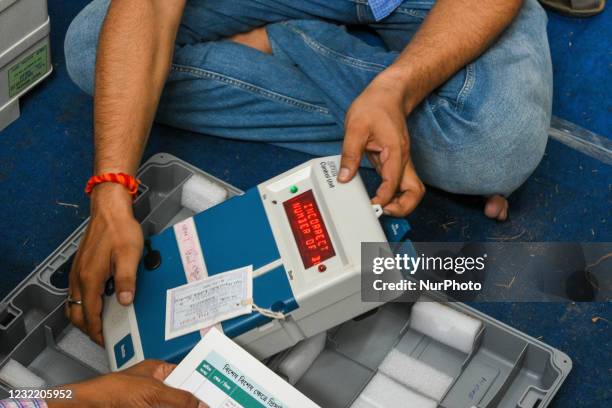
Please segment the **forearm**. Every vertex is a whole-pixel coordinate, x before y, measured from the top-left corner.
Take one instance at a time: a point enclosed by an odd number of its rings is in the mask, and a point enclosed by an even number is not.
[[[460,69],[483,53],[487,48],[514,19],[521,7],[523,0],[438,0],[416,34],[397,59],[384,73],[384,77],[391,79],[393,83],[401,84],[401,90],[404,96],[404,106],[407,114],[430,93],[441,85]]]
[[[177,31],[185,1],[147,0],[124,1],[116,0],[111,3],[100,35],[96,67],[94,101],[94,133],[95,155],[94,170],[96,174],[107,172],[122,172],[134,174],[139,164],[142,154],[170,65]]]

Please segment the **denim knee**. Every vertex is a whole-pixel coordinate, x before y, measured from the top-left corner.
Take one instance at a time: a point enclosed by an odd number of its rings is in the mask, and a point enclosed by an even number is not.
[[[66,67],[69,75],[73,82],[85,92],[91,95],[93,94],[96,54],[99,34],[110,0],[94,0],[85,7],[75,18],[70,25],[67,31],[64,44]]]
[[[523,38],[516,39],[510,46],[501,50],[508,55],[508,60],[515,58],[513,64],[499,68],[498,75],[491,75],[492,82],[483,81],[485,88],[491,89],[487,96],[473,106],[474,110],[467,116],[474,121],[475,138],[482,145],[478,151],[489,162],[489,169],[484,176],[483,192],[487,194],[509,194],[522,185],[538,166],[544,154],[548,137],[552,107],[552,70],[545,28],[546,17],[536,3],[529,14],[522,16],[522,23],[531,22],[530,28],[531,33],[522,32]],[[495,58],[486,62],[490,71],[494,70]],[[473,174],[474,179],[480,177]]]
[[[507,196],[520,187],[536,169],[543,157],[547,142],[550,116],[541,113],[539,109],[529,111],[529,104],[519,109],[510,110],[506,113],[512,118],[506,125],[501,126],[495,122],[481,123],[482,136],[479,140],[486,140],[476,154],[481,155],[480,161],[481,165],[468,170],[465,182],[470,183],[474,180],[479,180],[480,194],[484,195],[501,194]],[[464,160],[470,158],[465,156]]]
[[[508,195],[522,185],[542,159],[546,145],[552,105],[552,70],[546,34],[546,16],[535,0],[526,0],[521,12],[515,21],[489,50],[471,64],[457,98],[432,95],[408,120],[413,143],[413,158],[418,172],[426,183],[454,193],[483,195],[498,194]]]
[[[470,143],[452,143],[433,145],[422,141],[421,137],[413,138],[412,155],[417,171],[425,183],[453,193],[479,195],[501,194],[507,196],[521,186],[534,171],[542,159],[547,142],[550,114],[540,106],[526,103],[521,106],[513,106],[507,105],[499,117],[483,117],[469,123],[469,127],[453,126],[441,130],[448,140],[460,140],[465,141],[466,137],[470,139]]]

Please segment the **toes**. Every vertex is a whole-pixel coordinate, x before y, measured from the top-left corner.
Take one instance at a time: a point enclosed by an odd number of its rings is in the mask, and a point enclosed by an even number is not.
[[[497,218],[498,221],[503,221],[507,220],[508,216],[509,209],[509,205],[507,201],[508,200],[504,200],[504,207]]]
[[[500,221],[504,221],[507,219],[509,206],[507,200],[503,197],[499,195],[495,195],[488,198],[484,208],[484,212],[487,217]]]
[[[485,215],[489,218],[497,218],[500,214],[503,208],[503,203],[500,196],[492,196],[487,199],[484,210]]]

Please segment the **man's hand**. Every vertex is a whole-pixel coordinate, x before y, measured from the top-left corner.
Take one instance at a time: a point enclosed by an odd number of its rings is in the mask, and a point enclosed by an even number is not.
[[[344,140],[340,174],[338,178],[340,182],[349,182],[357,172],[364,151],[383,180],[371,202],[382,205],[384,213],[395,216],[405,216],[414,210],[424,195],[425,188],[415,171],[410,155],[410,141],[406,123],[405,96],[403,91],[397,87],[397,83],[383,72],[374,80],[352,104],[346,116],[345,125],[346,131]]]
[[[438,0],[419,29],[393,64],[376,77],[360,96],[354,101],[347,114],[345,122],[346,131],[339,182],[349,181],[357,171],[362,154],[366,151],[370,159],[384,180],[372,202],[382,205],[386,212],[392,215],[403,216],[411,212],[420,201],[424,193],[424,187],[415,172],[410,156],[410,143],[405,121],[412,109],[462,67],[480,55],[512,21],[521,8],[522,0],[503,1],[485,0]]]
[[[107,279],[114,275],[115,291],[119,302],[124,305],[130,304],[134,297],[137,266],[141,257],[143,246],[143,237],[140,225],[133,217],[132,199],[125,187],[114,183],[103,183],[94,188],[91,198],[91,218],[85,234],[82,239],[70,273],[70,297],[76,300],[82,300],[82,305],[75,304],[67,305],[67,313],[72,323],[87,333],[98,344],[103,345],[101,316],[102,310],[102,297]]]
[[[94,174],[117,173],[135,174],[141,158],[171,63],[176,36],[186,0],[133,0],[111,2],[100,33],[96,58],[94,102],[94,141],[95,151]],[[143,238],[140,227],[133,217],[131,198],[123,186],[108,183],[95,186],[92,196],[91,219],[71,271],[69,293],[74,300],[82,300],[82,305],[74,304],[68,308],[68,315],[75,325],[88,332],[92,339],[102,345],[102,327],[101,323],[102,297],[105,281],[114,273],[116,292],[120,303],[126,305],[131,303],[134,296],[135,276],[143,245]]]
[[[206,408],[205,404],[200,403],[193,395],[185,391],[166,386],[162,381],[171,373],[175,366],[164,362],[152,360],[146,360],[136,365],[123,371],[102,376],[80,383],[63,386],[60,388],[73,391],[72,399],[47,401],[49,408],[79,407],[154,408],[197,408]]]

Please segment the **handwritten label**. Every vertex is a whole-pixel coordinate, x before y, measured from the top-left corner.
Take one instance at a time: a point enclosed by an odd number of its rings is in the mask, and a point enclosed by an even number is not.
[[[197,230],[193,218],[189,218],[174,225],[174,229],[175,235],[187,281],[192,282],[206,278],[208,275]]]
[[[210,327],[222,321],[252,312],[252,287],[253,281],[251,265],[245,267],[221,273],[174,288],[167,290],[165,336],[166,340]]]

